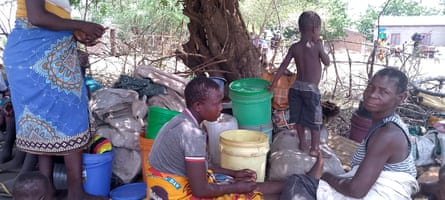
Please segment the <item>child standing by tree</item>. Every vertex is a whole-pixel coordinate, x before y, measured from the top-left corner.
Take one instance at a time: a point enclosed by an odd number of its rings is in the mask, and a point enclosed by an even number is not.
[[[299,149],[305,152],[308,148],[304,131],[305,127],[309,128],[311,132],[311,147],[309,153],[310,156],[317,156],[319,150],[320,138],[320,131],[322,123],[321,96],[318,87],[322,70],[320,60],[325,65],[329,65],[330,60],[327,54],[324,50],[320,39],[321,23],[321,19],[318,14],[312,11],[306,11],[301,14],[298,21],[299,29],[301,33],[301,39],[290,47],[287,54],[279,68],[270,88],[275,88],[280,77],[287,68],[291,60],[294,59],[297,69],[297,79],[289,90],[288,98],[290,113],[290,122],[295,123],[299,138]]]

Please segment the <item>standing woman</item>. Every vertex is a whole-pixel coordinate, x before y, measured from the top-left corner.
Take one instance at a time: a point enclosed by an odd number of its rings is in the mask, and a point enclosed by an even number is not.
[[[63,155],[67,170],[68,186],[68,200],[91,199],[106,199],[87,194],[84,190],[82,184],[82,150],[88,143],[90,139],[88,113],[87,91],[82,77],[76,50],[78,41],[89,46],[96,44],[98,39],[103,35],[105,28],[98,24],[70,19],[70,7],[69,0],[18,0],[15,28],[8,37],[8,41],[4,53],[4,63],[10,87],[12,101],[15,112],[17,134],[16,145],[23,151],[39,155],[39,170],[53,183],[52,173],[53,167],[52,155]],[[56,191],[52,186],[52,192]]]

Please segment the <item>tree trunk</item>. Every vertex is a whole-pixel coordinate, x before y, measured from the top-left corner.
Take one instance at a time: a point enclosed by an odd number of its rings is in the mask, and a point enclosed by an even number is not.
[[[182,45],[183,49],[179,56],[190,69],[199,75],[207,72],[212,76],[224,77],[229,82],[242,78],[251,77],[259,77],[262,71],[260,67],[260,52],[252,43],[241,15],[239,8],[238,0],[185,0],[183,13],[191,19],[188,28],[190,35],[189,41]]]

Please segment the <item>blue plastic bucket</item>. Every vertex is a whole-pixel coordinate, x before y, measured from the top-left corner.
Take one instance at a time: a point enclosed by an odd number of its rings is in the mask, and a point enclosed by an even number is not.
[[[216,82],[219,86],[221,92],[224,96],[225,91],[225,87],[226,79],[225,79],[221,77],[208,77],[211,79]]]
[[[142,182],[138,183],[133,183],[120,186],[114,189],[110,192],[110,196],[112,200],[140,200],[145,198],[146,196],[147,184]]]
[[[99,196],[103,196],[108,197],[110,192],[111,179],[112,173],[112,162],[114,154],[114,151],[107,152],[100,154],[89,154],[83,153],[83,186],[85,191],[90,194]]]

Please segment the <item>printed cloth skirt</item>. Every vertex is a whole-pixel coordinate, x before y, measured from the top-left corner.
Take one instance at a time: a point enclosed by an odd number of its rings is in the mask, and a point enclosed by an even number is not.
[[[147,175],[147,199],[167,200],[171,199],[180,200],[260,200],[264,199],[262,193],[255,191],[245,194],[239,194],[233,193],[220,196],[212,198],[200,198],[193,196],[190,185],[187,178],[180,176],[172,174],[161,172],[150,166]],[[211,170],[207,170],[207,178],[209,183],[220,184],[227,184],[234,179],[218,180],[215,175]]]
[[[11,99],[15,113],[16,125],[16,146],[25,152],[54,155],[64,154],[70,151],[85,147],[90,137],[89,130],[87,90],[83,80],[77,56],[76,43],[71,31],[53,31],[31,25],[26,19],[17,18],[14,30],[9,35],[3,58],[11,94]]]

